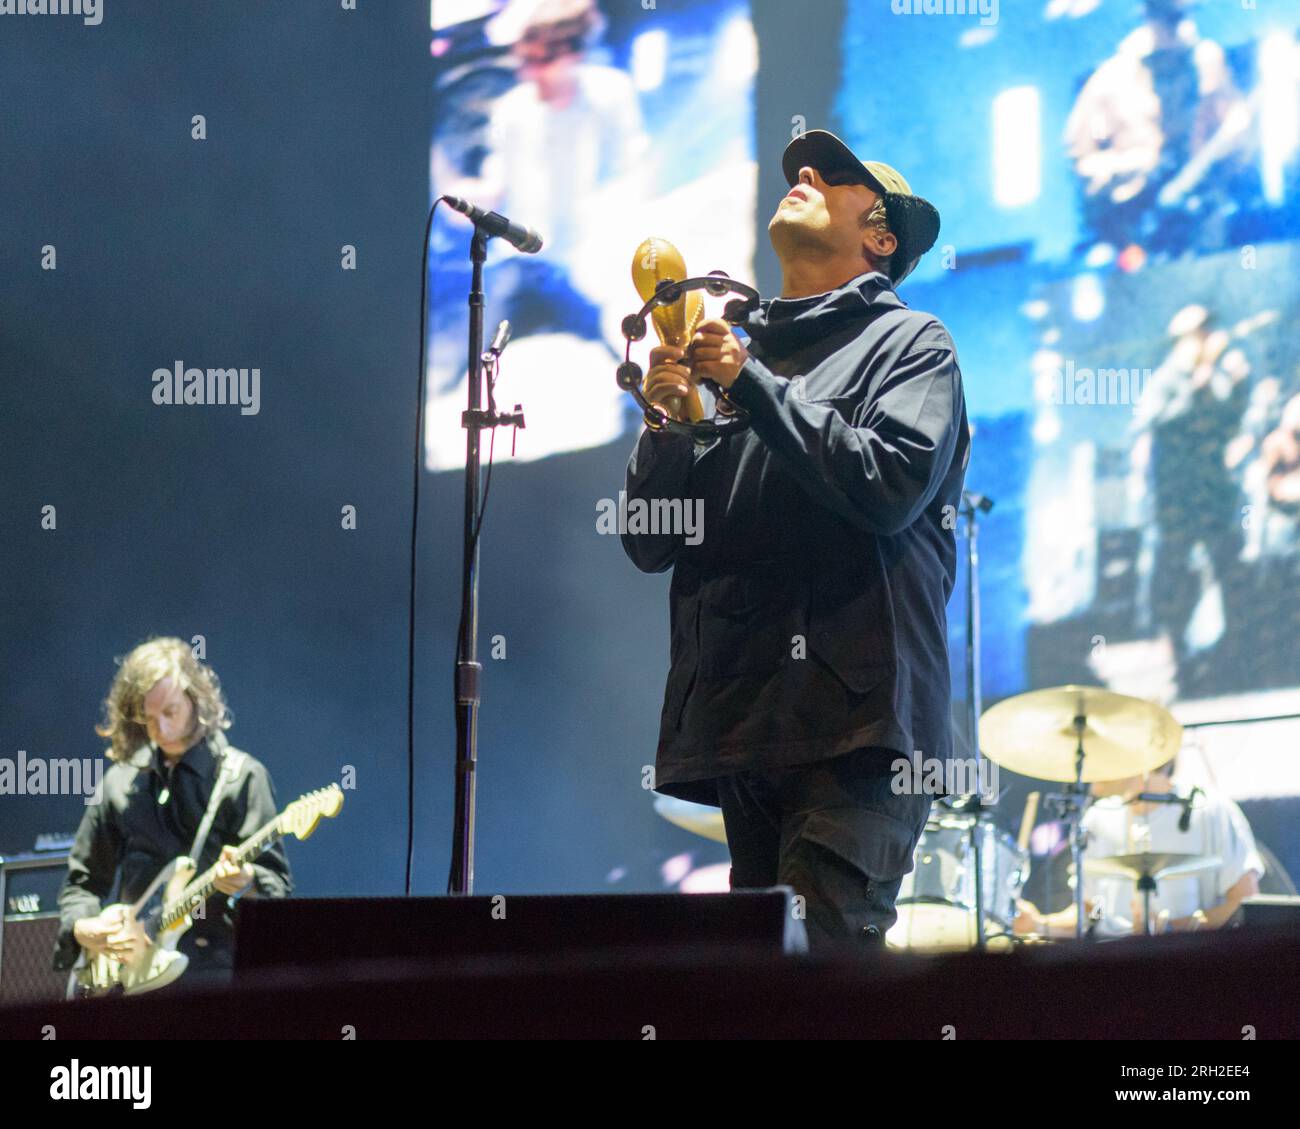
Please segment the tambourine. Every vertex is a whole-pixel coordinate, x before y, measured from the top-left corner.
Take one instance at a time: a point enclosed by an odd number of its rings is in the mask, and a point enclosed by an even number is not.
[[[759,304],[761,295],[752,287],[735,281],[720,270],[705,276],[687,277],[684,263],[677,249],[665,240],[651,237],[640,245],[633,260],[633,281],[645,303],[638,312],[623,319],[621,329],[626,342],[624,362],[618,367],[616,377],[619,387],[630,393],[640,406],[647,426],[654,430],[671,430],[703,440],[749,427],[749,414],[729,398],[725,389],[706,378],[702,382],[716,397],[715,419],[702,419],[703,407],[693,387],[687,405],[690,422],[671,418],[664,409],[646,400],[642,388],[644,374],[641,366],[631,360],[631,344],[645,338],[650,318],[663,344],[686,347],[703,313],[703,303],[696,291],[702,290],[711,296],[740,295],[727,303],[721,317],[733,325],[741,323]]]

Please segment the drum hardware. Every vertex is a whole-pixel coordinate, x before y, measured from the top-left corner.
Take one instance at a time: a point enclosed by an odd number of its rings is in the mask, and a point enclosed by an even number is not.
[[[1193,786],[1190,792],[1184,796],[1174,792],[1141,792],[1127,799],[1126,804],[1178,804],[1184,808],[1178,824],[1179,830],[1185,832],[1189,831],[1192,810],[1196,807],[1196,799],[1198,795],[1204,797],[1205,793],[1199,786]]]
[[[685,830],[716,842],[727,843],[724,821],[720,809],[707,805],[695,803],[667,795],[657,795],[654,800],[654,810],[669,822]]]
[[[978,516],[990,512],[994,504],[992,499],[984,495],[962,490],[960,513],[966,520],[967,571],[966,646],[966,692],[968,736],[975,761],[975,780],[982,780],[980,721],[982,709],[980,605],[978,577]],[[980,838],[973,823],[969,831],[974,873],[974,891],[975,945],[982,950],[985,945],[985,908],[983,904],[984,888]],[[979,815],[981,809],[980,796],[977,792],[966,799],[965,807]]]
[[[1181,741],[1182,727],[1162,706],[1097,687],[1070,685],[1025,693],[996,704],[982,716],[987,756],[1000,766],[1034,778],[1066,783],[1066,789],[1045,795],[1044,800],[1068,827],[1073,868],[1077,939],[1085,937],[1084,885],[1083,881],[1086,834],[1082,821],[1090,799],[1090,784],[1136,777],[1174,759]]]
[[[1035,779],[1065,783],[1075,782],[1080,738],[1087,744],[1087,754],[1082,776],[1083,783],[1107,782],[1139,776],[1173,759],[1181,744],[1182,726],[1160,705],[1097,687],[1068,685],[1024,693],[1003,701],[985,711],[981,721],[985,754],[1001,767]],[[1083,733],[1076,727],[1082,717]]]
[[[992,935],[987,946],[987,952],[1013,952],[1020,948],[1050,944],[1054,943],[1053,938],[1035,933],[1024,934],[1006,933]]]
[[[918,844],[911,872],[902,879],[896,904],[898,920],[886,936],[893,947],[933,951],[965,950],[977,945],[982,931],[987,939],[1011,934],[1019,896],[1027,876],[1027,854],[1010,835],[995,826],[987,816],[940,814],[930,818]],[[976,924],[977,904],[985,916],[983,931]],[[982,886],[977,899],[976,882]]]
[[[1078,877],[1086,848],[1087,832],[1083,824],[1083,818],[1090,799],[1090,787],[1082,781],[1084,763],[1083,732],[1086,727],[1086,720],[1081,717],[1076,720],[1078,744],[1076,780],[1062,792],[1048,794],[1046,798],[1049,808],[1055,812],[1066,826],[1069,839],[1073,871],[1076,876],[1074,884],[1074,900],[1076,912],[1075,927],[1076,939],[1081,940],[1086,936],[1084,884]]]
[[[1218,857],[1166,852],[1158,853],[1142,852],[1130,854],[1109,856],[1084,862],[1084,874],[1127,878],[1134,881],[1143,898],[1143,933],[1148,936],[1153,935],[1150,903],[1159,881],[1166,878],[1194,874],[1217,867],[1222,861]]]

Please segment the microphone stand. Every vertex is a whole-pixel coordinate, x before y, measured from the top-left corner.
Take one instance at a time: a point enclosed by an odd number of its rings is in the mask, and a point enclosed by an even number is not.
[[[461,422],[467,433],[463,528],[461,604],[455,678],[455,722],[456,726],[455,801],[452,856],[448,892],[453,895],[471,895],[473,888],[478,708],[481,704],[479,682],[482,667],[477,658],[479,551],[477,537],[480,464],[481,396],[484,295],[481,282],[489,237],[476,225],[470,248],[472,275],[469,295],[468,364],[468,403]]]
[[[982,845],[980,839],[982,798],[979,791],[981,780],[982,756],[979,735],[982,696],[980,674],[980,612],[978,574],[978,515],[992,510],[993,501],[985,496],[963,490],[961,515],[966,518],[967,545],[966,672],[966,697],[970,746],[974,754],[976,791],[963,805],[964,810],[975,812],[968,830],[970,851],[973,862],[976,929],[976,949],[983,950],[986,946]]]
[[[462,426],[467,430],[464,506],[461,601],[458,645],[454,680],[456,725],[455,802],[452,856],[447,893],[467,896],[473,893],[478,719],[482,665],[478,660],[479,530],[481,523],[479,488],[481,463],[480,432],[500,426],[523,426],[524,420],[518,404],[513,413],[498,413],[493,403],[487,411],[482,410],[482,383],[485,366],[494,358],[483,353],[483,319],[484,313],[483,270],[489,238],[494,234],[483,221],[476,220],[470,247],[472,274],[469,298],[467,410],[462,414]]]

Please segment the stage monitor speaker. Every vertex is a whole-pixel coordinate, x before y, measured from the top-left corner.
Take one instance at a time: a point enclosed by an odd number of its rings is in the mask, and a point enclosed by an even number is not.
[[[0,1006],[63,999],[69,973],[54,971],[51,965],[59,923],[57,896],[66,871],[67,852],[0,856],[0,906],[4,907],[0,921]]]
[[[720,894],[508,895],[460,897],[324,899],[243,899],[238,905],[234,964],[237,974],[283,965],[316,966],[355,960],[434,960],[475,956],[504,956],[657,949],[690,952],[738,950],[757,956],[807,951],[801,905],[788,887]]]
[[[1300,934],[1300,897],[1279,895],[1259,895],[1243,899],[1234,918],[1238,917],[1241,927],[1250,929],[1263,928],[1294,931]]]

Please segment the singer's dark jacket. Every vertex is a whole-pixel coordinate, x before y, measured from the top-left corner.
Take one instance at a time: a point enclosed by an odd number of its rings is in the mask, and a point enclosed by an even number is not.
[[[86,807],[69,860],[69,872],[59,895],[61,926],[56,943],[54,968],[70,969],[81,949],[72,933],[77,919],[98,914],[115,892],[114,902],[135,902],[166,864],[189,851],[203,818],[219,766],[209,742],[199,741],[168,771],[160,753],[143,748],[130,763],[117,762],[104,773],[102,801]],[[277,816],[273,785],[265,766],[245,753],[240,768],[226,788],[198,862],[200,874],[215,862],[223,845],[237,845]],[[290,868],[282,843],[276,842],[253,861],[253,888],[240,896],[285,897],[293,891]],[[226,896],[214,895],[181,944],[186,951],[201,940],[201,949],[228,949],[233,929]]]
[[[943,760],[952,757],[946,606],[955,578],[957,512],[970,445],[958,360],[949,334],[937,318],[907,308],[884,275],[873,271],[821,296],[766,301],[742,324],[751,354],[729,392],[752,416],[750,429],[703,444],[675,433],[643,432],[629,462],[625,483],[629,500],[702,499],[702,539],[669,530],[622,535],[624,550],[643,572],[673,571],[670,589],[670,663],[661,715],[655,781],[657,791],[716,805],[716,778],[739,771],[799,765],[871,745]]]

